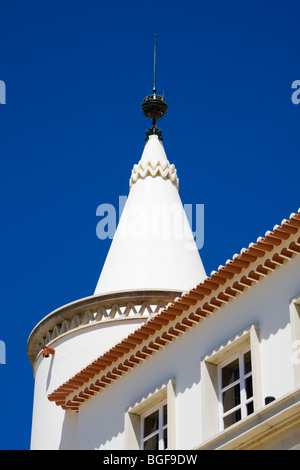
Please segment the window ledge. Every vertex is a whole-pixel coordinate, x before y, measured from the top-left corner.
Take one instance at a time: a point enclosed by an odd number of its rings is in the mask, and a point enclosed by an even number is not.
[[[196,450],[238,450],[254,448],[265,440],[272,437],[300,421],[300,387],[292,392],[272,402],[243,420],[236,423],[208,440],[200,445]]]

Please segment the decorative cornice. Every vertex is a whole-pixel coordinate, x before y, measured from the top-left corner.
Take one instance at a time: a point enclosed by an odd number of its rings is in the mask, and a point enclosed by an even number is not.
[[[243,248],[239,254],[235,254],[232,260],[228,260],[225,266],[221,266],[200,284],[190,291],[177,298],[164,309],[89,365],[48,395],[48,399],[64,409],[70,409],[78,411],[80,405],[92,396],[108,386],[124,374],[187,331],[217,311],[266,277],[291,259],[300,254],[300,208],[297,214],[291,214],[290,220],[283,220],[281,226],[276,225],[273,230],[266,232],[265,237],[259,237],[256,243],[251,243],[248,248]]]
[[[153,167],[152,163],[149,160],[146,165],[141,161],[137,164],[134,165],[131,176],[129,184],[131,188],[134,183],[139,179],[143,179],[149,176],[154,177],[160,176],[165,179],[169,179],[173,183],[174,183],[178,191],[179,185],[179,180],[177,176],[177,172],[174,164],[170,164],[167,160],[162,162],[158,161],[156,163]]]
[[[157,291],[139,291],[134,292],[126,292],[88,297],[68,304],[52,312],[36,325],[29,337],[27,347],[28,356],[32,365],[45,346],[62,336],[70,333],[76,330],[86,328],[91,326],[114,321],[144,319],[145,322],[165,307],[168,302],[180,294],[179,292]]]

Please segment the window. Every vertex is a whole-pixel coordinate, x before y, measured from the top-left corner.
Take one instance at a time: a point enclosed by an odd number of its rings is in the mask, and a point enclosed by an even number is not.
[[[254,323],[233,335],[221,344],[217,345],[201,359],[201,385],[202,389],[201,400],[203,423],[203,439],[208,440],[228,427],[265,406],[261,387],[262,381],[259,325]],[[232,364],[236,359],[238,364],[238,370]],[[224,368],[224,383],[222,386],[222,368]],[[229,377],[231,373],[231,383]],[[229,391],[232,387],[231,395]]]
[[[141,449],[146,450],[163,450],[168,448],[167,441],[167,425],[168,427],[167,418],[167,405],[166,401],[165,401],[141,416]]]
[[[252,369],[251,352],[248,347],[218,365],[219,398],[220,420],[220,428],[224,429],[239,421],[254,412],[253,384],[252,383]]]
[[[169,379],[146,394],[142,396],[128,407],[125,414],[125,443],[126,449],[133,450],[143,449],[146,450],[153,450],[176,449],[176,421],[175,417],[176,411],[176,406],[175,379]]]

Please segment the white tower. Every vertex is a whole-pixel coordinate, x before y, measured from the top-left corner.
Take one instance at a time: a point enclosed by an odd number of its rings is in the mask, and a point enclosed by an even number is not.
[[[153,126],[148,132],[148,139],[139,163],[133,167],[130,183],[130,192],[97,285],[94,295],[64,305],[43,318],[33,330],[28,341],[28,355],[33,367],[35,381],[31,449],[75,449],[78,414],[57,406],[48,400],[48,395],[106,351],[116,344],[184,291],[189,290],[204,280],[206,276],[178,191],[178,180],[175,167],[168,161],[161,140],[161,132],[156,126],[156,120],[166,112],[167,106],[164,99],[156,93],[154,79],[153,94],[145,98],[142,108],[145,114],[153,119]]]
[[[202,263],[178,191],[178,180],[175,167],[169,163],[162,144],[157,135],[150,135],[139,163],[134,166],[130,182],[131,189],[114,238],[102,271],[95,291],[95,295],[103,294],[112,292],[145,290],[182,291],[188,290],[206,277]]]

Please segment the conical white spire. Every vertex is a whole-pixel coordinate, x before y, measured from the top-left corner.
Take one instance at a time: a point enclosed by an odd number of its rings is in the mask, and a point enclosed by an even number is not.
[[[206,274],[183,207],[178,191],[178,180],[175,167],[169,163],[162,144],[156,135],[151,135],[145,146],[140,162],[134,166],[130,182],[130,192],[104,265],[95,291],[95,295],[115,292],[145,290],[163,290],[184,291],[189,290],[205,279]]]

